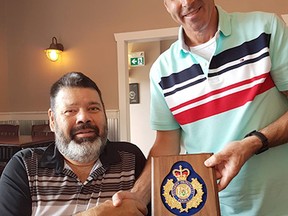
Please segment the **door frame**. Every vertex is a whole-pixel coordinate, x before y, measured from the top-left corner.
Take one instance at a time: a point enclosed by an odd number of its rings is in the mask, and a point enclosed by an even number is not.
[[[120,140],[125,141],[130,141],[130,117],[129,94],[129,81],[128,58],[128,43],[150,42],[154,41],[169,40],[176,39],[178,34],[179,27],[173,27],[171,28],[167,28],[151,30],[130,32],[119,33],[115,33],[114,36],[117,43],[117,55],[118,77],[118,84],[119,106],[119,136]]]

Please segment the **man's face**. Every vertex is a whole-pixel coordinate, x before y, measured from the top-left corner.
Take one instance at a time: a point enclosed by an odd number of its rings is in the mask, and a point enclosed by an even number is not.
[[[164,0],[165,7],[170,14],[173,19],[180,25],[182,25],[186,32],[202,32],[209,27],[212,23],[216,23],[212,20],[218,18],[211,15],[216,12],[214,0]]]
[[[107,121],[104,107],[96,90],[89,88],[75,88],[65,87],[59,91],[55,99],[55,109],[53,113],[51,109],[49,109],[49,116],[51,129],[55,132],[56,145],[59,151],[67,158],[74,161],[85,163],[93,161],[97,159],[105,145],[107,138]]]

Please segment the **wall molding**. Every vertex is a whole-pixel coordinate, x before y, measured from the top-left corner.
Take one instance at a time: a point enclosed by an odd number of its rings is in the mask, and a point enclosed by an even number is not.
[[[9,121],[26,120],[48,120],[48,116],[47,111],[40,111],[36,112],[0,112],[0,121]]]
[[[38,111],[36,112],[0,112],[0,124],[19,124],[20,128],[20,134],[23,135],[27,135],[31,134],[31,126],[34,124],[39,124],[48,123],[48,115],[47,111]],[[107,117],[108,131],[108,139],[112,141],[118,141],[119,139],[120,132],[119,131],[119,110],[106,110]]]
[[[47,111],[34,111],[30,112],[0,112],[0,121],[9,121],[26,120],[48,120],[48,115]],[[107,117],[108,119],[113,118],[113,119],[115,118],[119,119],[119,110],[115,110],[111,109],[113,110],[106,110]]]

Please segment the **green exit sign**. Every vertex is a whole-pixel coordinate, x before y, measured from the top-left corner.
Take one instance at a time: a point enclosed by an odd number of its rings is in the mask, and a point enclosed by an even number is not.
[[[145,65],[144,62],[144,57],[133,57],[135,58],[130,58],[130,65],[133,66],[144,66]]]
[[[131,67],[143,66],[145,65],[145,61],[144,52],[133,52],[135,53],[131,53],[130,56],[130,60],[129,62]]]

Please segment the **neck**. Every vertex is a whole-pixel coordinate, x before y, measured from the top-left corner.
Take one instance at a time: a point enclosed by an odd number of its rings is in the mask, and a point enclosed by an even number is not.
[[[211,21],[207,24],[208,25],[198,29],[193,29],[189,28],[184,29],[185,34],[184,35],[185,44],[190,47],[199,45],[205,43],[214,37],[215,33],[217,32],[218,26],[218,20],[219,18],[217,9],[215,7],[211,16],[210,20]]]
[[[71,160],[67,158],[65,158],[66,163],[70,166],[74,173],[75,173],[82,183],[86,181],[96,161],[86,162],[88,163],[83,163],[76,161]]]

